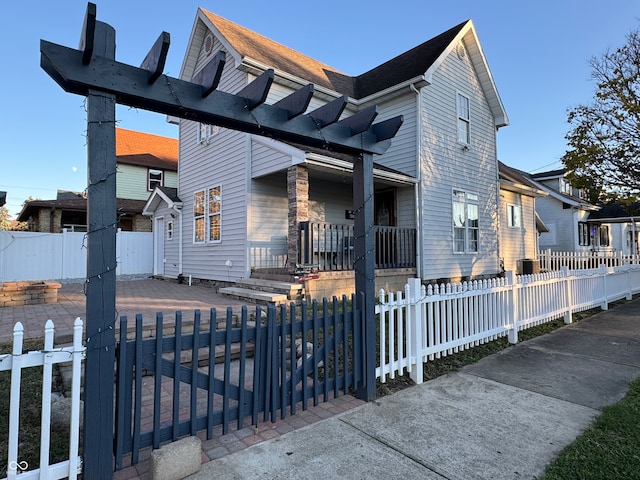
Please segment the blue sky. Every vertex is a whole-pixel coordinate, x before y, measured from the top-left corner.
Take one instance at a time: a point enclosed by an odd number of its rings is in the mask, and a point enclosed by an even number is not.
[[[567,110],[592,99],[595,87],[590,78],[589,58],[624,44],[626,35],[640,26],[640,2],[636,0],[554,0],[518,1],[496,0],[459,0],[455,2],[388,0],[327,0],[315,3],[296,0],[245,1],[211,0],[112,0],[96,2],[98,19],[116,28],[116,60],[138,66],[162,30],[171,33],[171,45],[164,73],[177,78],[198,6],[202,7],[352,75],[360,74],[465,20],[472,19],[511,124],[498,132],[498,155],[503,162],[526,171],[538,171],[560,167],[559,159],[566,150]],[[0,190],[8,191],[7,206],[11,214],[18,214],[26,197],[53,199],[57,189],[80,191],[86,189],[86,116],[83,97],[66,93],[40,68],[39,39],[77,48],[87,2],[76,0],[34,0],[27,2],[7,1],[0,8],[0,57],[2,61],[0,123]],[[164,116],[119,106],[116,115],[120,127],[177,138],[177,127],[166,124]]]

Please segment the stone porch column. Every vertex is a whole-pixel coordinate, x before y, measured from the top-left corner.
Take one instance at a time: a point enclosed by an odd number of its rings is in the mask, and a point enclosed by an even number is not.
[[[287,173],[288,215],[288,261],[289,267],[294,267],[297,262],[298,256],[298,234],[299,222],[309,221],[309,194],[308,171],[307,167],[300,165],[295,165],[288,168]]]

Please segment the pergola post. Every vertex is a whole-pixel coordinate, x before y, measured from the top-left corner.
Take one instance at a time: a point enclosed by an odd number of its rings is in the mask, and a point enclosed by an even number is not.
[[[88,163],[87,220],[86,339],[87,348],[84,381],[84,440],[83,444],[84,468],[84,478],[103,478],[113,470],[112,448],[114,428],[113,404],[114,400],[115,325],[116,315],[116,233],[117,229],[116,198],[115,116],[116,99],[114,94],[89,89],[87,97],[87,141]],[[111,26],[97,21],[94,40],[94,54],[109,59],[115,59],[115,31]]]
[[[375,280],[375,267],[374,256],[375,248],[374,225],[374,193],[373,170],[373,155],[366,153],[354,157],[353,180],[354,222],[354,250],[356,257],[354,261],[355,286],[358,302],[364,303],[358,306],[362,314],[365,343],[364,348],[365,382],[363,386],[356,391],[356,397],[368,401],[376,399],[376,379],[375,375],[376,361]],[[365,293],[363,298],[359,293]]]

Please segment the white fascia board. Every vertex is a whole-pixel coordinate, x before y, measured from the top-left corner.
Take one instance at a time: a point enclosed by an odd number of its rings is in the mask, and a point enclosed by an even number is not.
[[[305,159],[305,152],[295,147],[282,142],[270,138],[252,134],[250,134],[251,141],[254,142],[259,143],[267,147],[286,155],[291,156],[292,160],[292,165],[303,163]]]

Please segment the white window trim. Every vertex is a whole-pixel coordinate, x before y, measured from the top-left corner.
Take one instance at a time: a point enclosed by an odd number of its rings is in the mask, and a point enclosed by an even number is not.
[[[193,221],[192,225],[193,231],[192,240],[195,245],[212,244],[217,244],[222,242],[222,184],[218,184],[205,189],[201,189],[194,192],[193,197],[194,204],[193,207]],[[218,212],[211,213],[209,207],[209,198],[210,192],[215,189],[218,189],[220,198],[219,204],[220,204]],[[219,216],[220,234],[220,238],[216,239],[211,239],[211,218],[215,216]],[[202,193],[204,197],[204,202],[203,215],[195,216],[195,197],[197,193]],[[198,219],[202,219],[204,223],[203,240],[196,240],[196,222]]]
[[[509,228],[519,229],[522,228],[522,209],[520,205],[514,204],[507,204],[507,224]],[[518,216],[514,215],[514,212],[518,212],[517,215]]]
[[[476,192],[471,192],[461,189],[453,188],[451,192],[452,224],[452,247],[453,253],[457,255],[472,254],[478,254],[479,252],[480,235],[479,218],[480,211],[479,206],[479,196]],[[455,227],[453,220],[453,206],[456,200],[456,193],[458,192],[464,194],[464,251],[457,251],[456,248],[455,229],[461,227]],[[468,205],[475,205],[478,210],[478,227],[470,227],[469,222]],[[470,240],[470,231],[474,230],[478,231],[476,250],[469,250]]]
[[[458,143],[465,145],[470,145],[471,131],[471,98],[467,95],[457,90],[456,95],[456,139]],[[466,99],[468,108],[467,117],[460,116],[460,101],[461,97]],[[466,132],[466,140],[461,140],[460,121],[465,122],[467,127]]]
[[[164,186],[164,171],[160,169],[148,168],[147,171],[147,190],[152,192],[154,188],[151,188],[151,177],[152,173],[159,174],[160,176],[159,184],[160,186]]]
[[[207,210],[206,214],[207,222],[206,226],[207,230],[207,241],[210,243],[220,243],[222,240],[222,186],[219,184],[208,189],[206,198],[207,200]],[[210,201],[209,202],[211,190],[217,189],[219,192],[219,206],[218,211],[213,213],[209,211]],[[218,239],[211,239],[211,219],[216,216],[219,218],[219,231],[220,231]]]
[[[205,244],[207,236],[206,227],[206,189],[202,189],[194,192],[193,195],[193,206],[192,210],[193,218],[193,231],[192,242],[197,245]],[[202,192],[203,198],[203,211],[201,215],[196,215],[195,209],[196,195]],[[196,237],[196,223],[198,219],[202,219],[203,223],[204,223],[202,239],[198,240]]]
[[[174,227],[173,221],[169,221],[168,223],[167,221],[166,232],[166,240],[169,241],[173,240],[174,236],[173,226]]]
[[[219,131],[219,127],[214,125],[206,124],[199,122],[197,125],[197,141],[202,145],[208,145],[211,143],[212,139]]]

